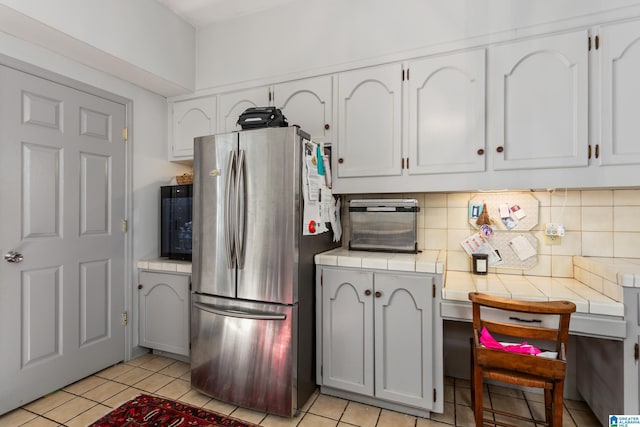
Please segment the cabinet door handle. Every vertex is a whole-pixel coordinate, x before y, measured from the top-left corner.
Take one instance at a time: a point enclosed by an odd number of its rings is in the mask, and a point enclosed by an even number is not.
[[[143,289],[143,285],[141,284],[138,285],[138,290],[139,290]]]
[[[498,153],[502,153],[504,151],[504,147],[502,146],[498,146],[496,149],[496,150]]]
[[[378,298],[379,298],[383,295],[382,294],[380,291],[376,291],[375,293],[375,297]]]
[[[331,129],[330,128],[330,126],[328,123],[324,125],[324,129],[327,130]]]
[[[484,149],[481,148],[477,150],[477,155],[483,155],[484,153]]]
[[[366,296],[370,296],[372,292],[370,291],[372,290],[366,289],[368,290],[364,290],[366,291],[364,292]]]
[[[344,163],[344,159],[343,158],[339,158],[338,161],[339,165],[340,164]]]

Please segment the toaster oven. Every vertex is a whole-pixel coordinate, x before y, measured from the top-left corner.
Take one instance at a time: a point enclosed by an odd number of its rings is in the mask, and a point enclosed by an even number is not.
[[[356,250],[408,253],[418,253],[417,238],[417,215],[419,208],[416,199],[369,199],[357,200],[349,201],[349,249]]]

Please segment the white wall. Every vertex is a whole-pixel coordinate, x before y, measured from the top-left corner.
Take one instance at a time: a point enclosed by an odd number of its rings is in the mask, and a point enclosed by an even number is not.
[[[296,0],[275,9],[211,25],[197,31],[196,89],[206,89],[260,79],[279,78],[288,74],[321,72],[330,67],[347,68],[352,63],[456,41],[579,16],[640,4],[638,0],[396,0],[326,0],[318,1]]]
[[[190,92],[195,88],[195,29],[165,7],[153,0],[0,0],[0,27],[4,32],[59,53],[91,67],[105,71],[167,96]]]

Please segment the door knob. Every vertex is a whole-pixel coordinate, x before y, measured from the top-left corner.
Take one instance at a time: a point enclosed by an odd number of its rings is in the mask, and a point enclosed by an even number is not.
[[[16,251],[8,251],[4,256],[5,261],[9,262],[10,263],[18,263],[22,261],[23,261],[23,254]]]

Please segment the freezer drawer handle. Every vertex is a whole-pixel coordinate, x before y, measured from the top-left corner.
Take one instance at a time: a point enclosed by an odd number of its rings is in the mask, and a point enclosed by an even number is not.
[[[207,312],[224,316],[260,320],[286,320],[287,316],[284,314],[277,314],[265,312],[249,311],[243,311],[235,309],[222,308],[213,305],[194,302],[194,307]]]

